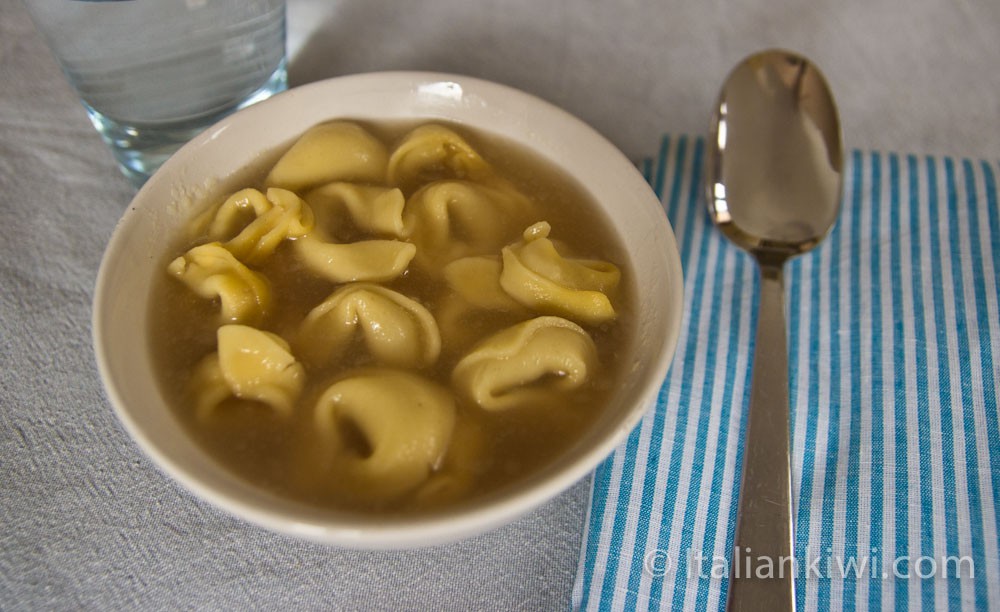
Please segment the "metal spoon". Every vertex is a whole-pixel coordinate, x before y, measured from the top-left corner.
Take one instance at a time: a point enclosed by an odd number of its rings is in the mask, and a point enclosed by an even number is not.
[[[728,75],[715,107],[705,174],[709,215],[727,237],[754,256],[760,267],[760,300],[737,529],[729,585],[728,610],[782,611],[795,609],[787,356],[782,274],[785,261],[816,246],[830,230],[839,213],[843,156],[839,121],[833,98],[822,73],[807,59],[788,51],[770,50],[748,57]]]

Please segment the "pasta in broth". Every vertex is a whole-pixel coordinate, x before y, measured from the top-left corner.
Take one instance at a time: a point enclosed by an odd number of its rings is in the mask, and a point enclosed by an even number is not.
[[[586,194],[549,162],[495,137],[444,123],[413,125],[334,120],[308,130],[255,180],[242,183],[192,221],[194,239],[178,245],[167,257],[164,276],[153,285],[151,337],[162,388],[181,420],[208,452],[233,471],[267,489],[306,503],[344,510],[391,513],[432,511],[490,495],[542,468],[582,437],[603,411],[631,340],[634,292],[621,247]]]

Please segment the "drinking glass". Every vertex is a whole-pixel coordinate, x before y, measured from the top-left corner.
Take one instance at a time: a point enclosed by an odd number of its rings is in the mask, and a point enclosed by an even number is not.
[[[116,158],[123,172],[138,187],[177,149],[223,116],[286,89],[286,0],[24,0],[27,7],[69,81],[79,95],[91,121]]]

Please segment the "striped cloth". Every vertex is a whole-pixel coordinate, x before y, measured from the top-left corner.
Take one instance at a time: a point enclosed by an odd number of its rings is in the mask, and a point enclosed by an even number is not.
[[[1000,269],[1000,210],[997,191],[1000,163],[855,151],[846,159],[843,207],[836,228],[816,250],[787,264],[785,277],[788,331],[797,597],[799,610],[960,609],[1000,610],[1000,428],[997,399],[1000,376],[1000,323],[997,274]],[[745,408],[748,402],[758,287],[755,263],[711,227],[700,192],[704,140],[665,137],[657,158],[641,164],[676,232],[685,274],[685,315],[676,355],[655,407],[613,455],[596,469],[572,605],[579,609],[724,610],[739,491]]]

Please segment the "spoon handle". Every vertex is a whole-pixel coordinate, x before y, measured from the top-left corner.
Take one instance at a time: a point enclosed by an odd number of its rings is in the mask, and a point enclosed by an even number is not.
[[[782,266],[761,262],[759,314],[753,366],[751,395],[747,420],[737,529],[731,567],[727,609],[732,612],[747,610],[790,611],[795,609],[794,586],[795,567],[792,555],[793,526],[791,496],[788,380]]]

